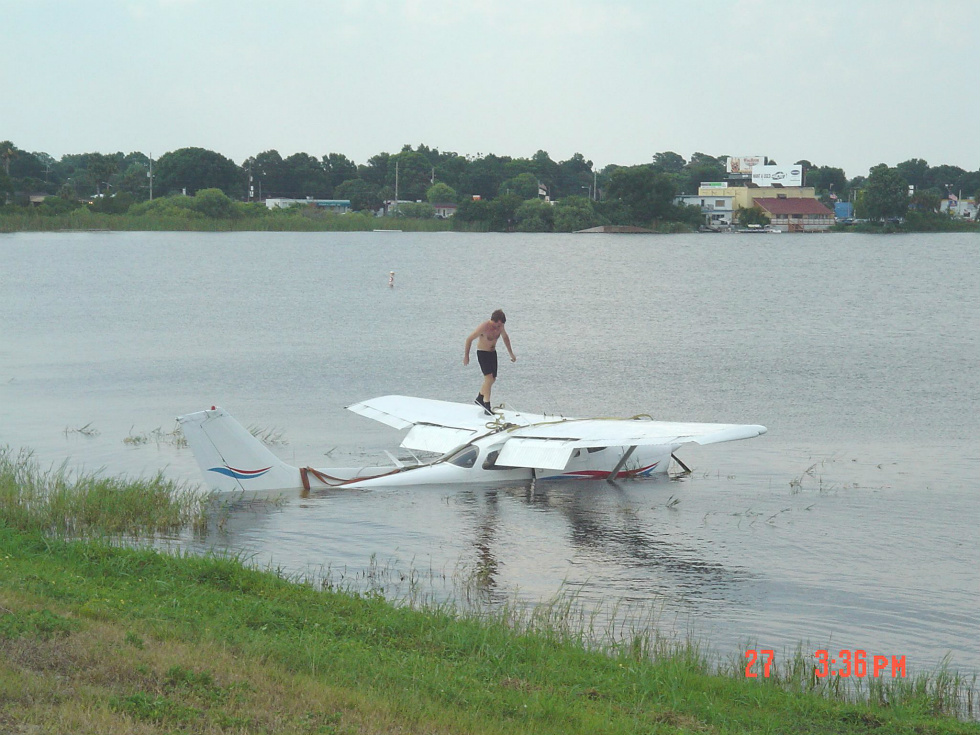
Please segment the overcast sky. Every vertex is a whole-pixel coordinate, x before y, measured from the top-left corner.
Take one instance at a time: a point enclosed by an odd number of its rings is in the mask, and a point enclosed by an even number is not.
[[[980,5],[976,0],[823,0],[819,2],[788,0],[319,0],[0,0],[0,139],[59,158],[66,153],[140,151],[155,156],[189,145],[212,149],[237,161],[274,147],[285,157],[300,150],[318,156],[337,151],[362,164],[374,154],[420,144],[460,154],[530,156],[542,148],[557,162],[579,152],[597,165],[646,163],[659,151],[721,155],[766,155],[785,165],[800,159],[844,168],[848,177],[863,175],[876,163],[896,164],[914,157],[973,170],[980,168]]]

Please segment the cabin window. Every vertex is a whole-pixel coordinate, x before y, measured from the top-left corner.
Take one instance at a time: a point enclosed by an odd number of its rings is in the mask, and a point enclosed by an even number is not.
[[[448,459],[448,463],[464,468],[473,468],[479,453],[478,447],[470,446],[464,448]]]
[[[482,465],[482,469],[487,470],[494,470],[513,469],[512,467],[502,466],[498,466],[496,463],[500,450],[493,450],[487,454]]]
[[[608,447],[589,447],[587,450],[588,453],[593,453],[603,451]]]

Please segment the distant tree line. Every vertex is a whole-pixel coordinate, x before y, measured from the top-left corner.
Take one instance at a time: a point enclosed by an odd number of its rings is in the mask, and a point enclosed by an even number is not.
[[[725,181],[725,157],[696,153],[688,160],[673,151],[656,153],[649,163],[629,166],[609,165],[599,170],[580,153],[557,163],[542,149],[529,158],[479,154],[475,157],[407,144],[399,153],[379,153],[360,165],[338,152],[317,157],[303,152],[283,158],[275,149],[258,153],[239,164],[212,150],[185,147],[162,155],[152,162],[152,196],[164,200],[208,190],[204,204],[190,206],[177,202],[146,204],[151,197],[150,158],[141,152],[68,154],[57,160],[45,153],[23,151],[9,141],[0,142],[0,205],[25,206],[31,194],[57,195],[61,202],[46,201],[45,210],[56,214],[86,205],[107,214],[166,210],[190,216],[233,216],[239,211],[229,205],[274,197],[350,200],[354,211],[375,211],[396,198],[421,205],[401,205],[396,209],[401,216],[433,217],[435,203],[457,203],[456,221],[495,230],[570,231],[600,224],[696,227],[702,222],[699,208],[674,205],[677,194],[696,194],[701,181]],[[931,167],[922,159],[911,159],[892,167],[881,163],[864,176],[847,179],[843,169],[798,160],[805,168],[806,182],[826,204],[841,200],[854,200],[859,216],[875,219],[902,217],[908,212],[935,213],[949,192],[975,197],[980,191],[980,172],[947,165]]]

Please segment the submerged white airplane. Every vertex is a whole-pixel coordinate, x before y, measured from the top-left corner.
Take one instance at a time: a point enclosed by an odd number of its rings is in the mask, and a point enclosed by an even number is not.
[[[533,479],[613,479],[643,477],[666,472],[674,451],[687,442],[706,444],[756,437],[768,431],[765,426],[655,421],[646,416],[627,419],[578,419],[498,409],[490,417],[477,405],[395,395],[389,395],[350,405],[347,409],[398,429],[410,429],[401,444],[405,449],[437,453],[437,458],[408,465],[388,454],[393,464],[387,467],[333,468],[294,467],[283,462],[229,414],[219,407],[182,416],[177,419],[209,485],[220,491],[262,491],[338,487],[353,488],[462,483],[529,482]]]

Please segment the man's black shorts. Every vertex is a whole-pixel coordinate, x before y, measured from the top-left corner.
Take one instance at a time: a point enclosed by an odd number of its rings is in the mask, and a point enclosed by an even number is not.
[[[483,375],[492,375],[496,379],[498,370],[498,363],[496,351],[489,351],[477,350],[476,353]]]

